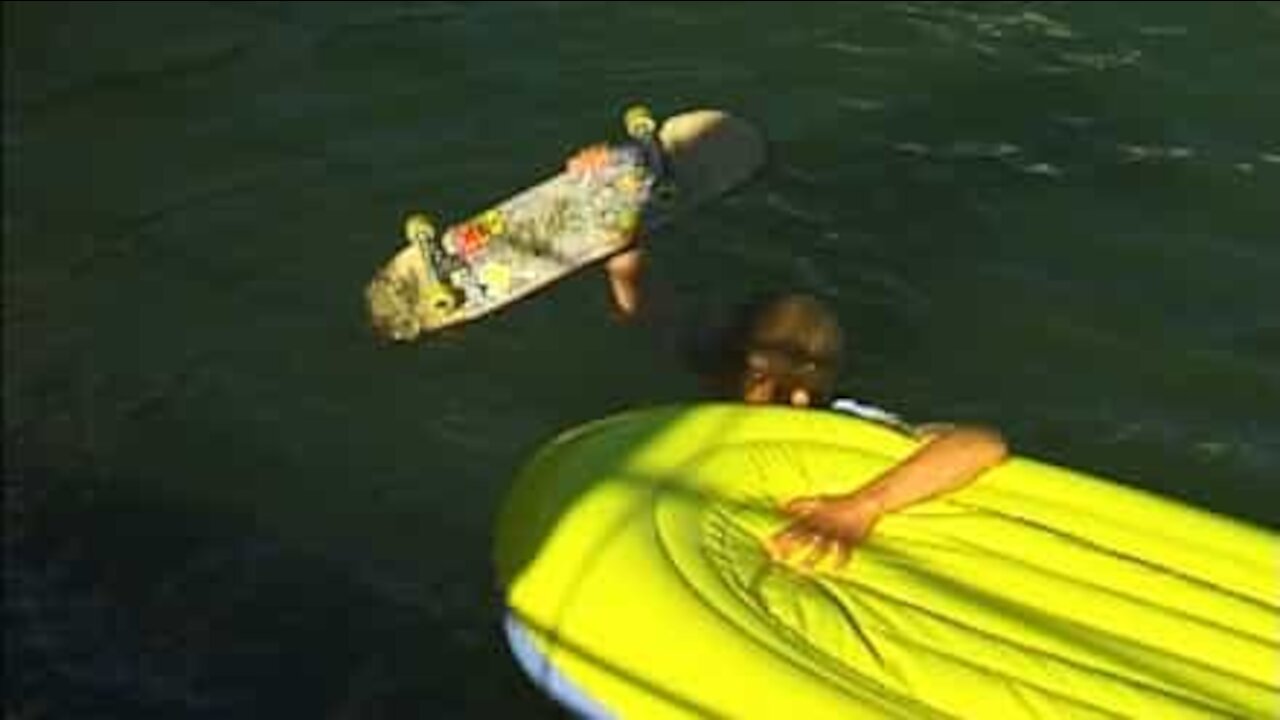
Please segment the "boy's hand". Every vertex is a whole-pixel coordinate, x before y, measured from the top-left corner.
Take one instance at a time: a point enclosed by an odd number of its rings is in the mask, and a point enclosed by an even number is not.
[[[810,549],[802,564],[807,568],[813,568],[830,553],[835,552],[835,567],[840,568],[848,563],[852,549],[867,537],[883,512],[881,504],[867,495],[855,495],[803,497],[791,501],[784,506],[783,512],[796,518],[787,527],[773,535],[767,542],[769,552],[776,561],[784,562],[796,552],[805,548]]]
[[[641,298],[641,281],[645,260],[643,250],[635,247],[612,257],[604,264],[610,287],[614,320],[624,323],[634,320],[640,310]]]

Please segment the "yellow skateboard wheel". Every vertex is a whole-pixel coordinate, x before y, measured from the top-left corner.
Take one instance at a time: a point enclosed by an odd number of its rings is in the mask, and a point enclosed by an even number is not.
[[[436,233],[435,227],[429,216],[421,213],[414,213],[407,217],[404,224],[404,230],[405,238],[410,242],[416,243],[428,241],[435,237]]]
[[[437,284],[430,285],[424,292],[426,302],[429,308],[436,313],[447,313],[453,310],[457,307],[457,298],[450,288],[442,284]]]
[[[656,129],[656,123],[648,107],[641,105],[636,105],[627,109],[624,115],[624,123],[628,135],[637,139],[650,136]]]
[[[480,218],[478,224],[485,232],[488,235],[500,235],[504,232],[505,226],[505,221],[502,213],[497,209],[486,211]]]

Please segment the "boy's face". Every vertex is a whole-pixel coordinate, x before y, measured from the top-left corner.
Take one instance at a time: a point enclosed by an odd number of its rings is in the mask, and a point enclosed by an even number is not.
[[[795,407],[808,407],[812,401],[812,394],[810,390],[792,379],[794,375],[793,360],[771,351],[754,350],[747,354],[746,365],[741,384],[741,397],[744,402],[750,404],[788,404]]]

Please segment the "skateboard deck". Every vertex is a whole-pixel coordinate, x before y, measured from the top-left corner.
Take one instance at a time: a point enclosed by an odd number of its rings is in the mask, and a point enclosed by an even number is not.
[[[561,172],[438,233],[426,215],[413,214],[405,221],[405,246],[376,271],[365,292],[370,318],[381,335],[396,341],[408,341],[445,328],[473,321],[510,305],[573,273],[629,248],[642,234],[647,234],[689,210],[728,191],[748,180],[764,164],[765,144],[759,133],[746,121],[720,110],[697,110],[668,117],[659,127],[643,108],[633,108],[626,113],[627,141],[592,146],[574,156]]]

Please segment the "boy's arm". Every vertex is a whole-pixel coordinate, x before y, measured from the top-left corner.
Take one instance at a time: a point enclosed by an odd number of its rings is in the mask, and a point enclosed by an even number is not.
[[[612,302],[618,318],[623,321],[633,320],[640,311],[642,299],[641,284],[644,267],[644,252],[642,248],[635,246],[606,260],[605,268],[608,278]]]
[[[1003,437],[993,430],[973,427],[956,427],[942,430],[913,454],[869,484],[851,493],[799,498],[787,504],[783,510],[797,519],[769,539],[769,549],[776,559],[785,560],[801,548],[811,548],[803,564],[813,566],[830,552],[835,552],[837,567],[847,563],[852,548],[866,537],[881,516],[962,487],[977,478],[982,472],[1004,460],[1008,453]]]

